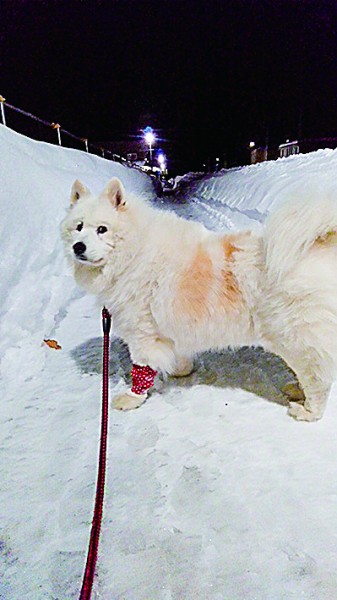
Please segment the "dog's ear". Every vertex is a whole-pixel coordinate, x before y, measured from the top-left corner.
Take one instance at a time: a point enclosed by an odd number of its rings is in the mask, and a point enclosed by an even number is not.
[[[125,192],[123,185],[118,178],[114,177],[109,181],[104,190],[101,196],[107,197],[112,204],[116,209],[120,209],[125,208],[126,203]]]
[[[71,193],[70,202],[71,206],[75,204],[81,197],[86,195],[90,195],[90,192],[88,188],[78,180],[75,180],[72,186]]]

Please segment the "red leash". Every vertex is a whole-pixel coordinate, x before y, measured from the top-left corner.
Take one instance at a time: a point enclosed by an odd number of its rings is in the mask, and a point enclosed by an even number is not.
[[[103,377],[102,400],[101,435],[100,441],[99,464],[96,488],[96,496],[87,559],[79,600],[90,600],[95,572],[102,518],[106,467],[107,436],[108,426],[108,399],[109,377],[109,336],[111,324],[111,316],[105,306],[102,311],[103,343]]]

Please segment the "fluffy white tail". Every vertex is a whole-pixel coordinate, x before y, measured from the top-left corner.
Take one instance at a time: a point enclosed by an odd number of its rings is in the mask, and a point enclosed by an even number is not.
[[[291,270],[294,266],[307,252],[317,238],[329,238],[328,233],[337,232],[337,186],[333,189],[321,189],[316,185],[307,185],[294,190],[287,202],[275,210],[273,214],[268,217],[265,224],[265,255],[268,274],[271,279],[278,281]]]

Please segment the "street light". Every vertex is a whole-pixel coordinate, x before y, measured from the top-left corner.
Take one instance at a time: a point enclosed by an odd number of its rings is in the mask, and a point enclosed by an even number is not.
[[[146,143],[148,144],[149,148],[150,157],[150,161],[152,161],[152,151],[153,153],[152,145],[154,144],[155,140],[155,136],[152,128],[148,126],[144,130],[144,138]]]
[[[163,151],[160,151],[158,155],[157,156],[157,161],[159,165],[162,175],[166,174],[167,170],[166,159],[165,153],[164,155]]]

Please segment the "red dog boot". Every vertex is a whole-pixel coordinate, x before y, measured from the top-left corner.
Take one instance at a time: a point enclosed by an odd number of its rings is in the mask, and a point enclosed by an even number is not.
[[[133,364],[131,372],[132,379],[132,383],[131,392],[136,395],[147,396],[147,391],[153,386],[155,377],[157,375],[157,371],[148,366],[144,366]]]
[[[133,364],[131,373],[132,377],[132,388],[124,393],[118,395],[113,399],[112,404],[115,409],[125,411],[135,409],[142,405],[145,401],[147,397],[147,392],[153,385],[157,372],[148,366],[134,365]]]

